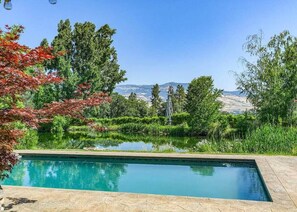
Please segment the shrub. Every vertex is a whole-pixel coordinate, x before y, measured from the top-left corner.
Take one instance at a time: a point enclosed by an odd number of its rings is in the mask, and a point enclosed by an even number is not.
[[[13,128],[20,130],[21,130],[24,132],[24,136],[18,140],[18,143],[16,147],[18,149],[34,149],[38,142],[38,135],[37,131],[31,128],[28,128],[25,124],[18,121],[13,123]]]
[[[179,136],[183,136],[188,135],[190,131],[188,126],[187,125],[173,126],[164,126],[156,124],[149,124],[149,125],[133,123],[127,123],[129,124],[124,124],[119,127],[119,130],[124,133],[147,134],[145,135],[162,135]]]
[[[16,148],[19,149],[35,149],[38,143],[38,132],[35,130],[31,129],[27,129],[24,136],[20,139],[18,144]]]
[[[181,113],[176,113],[172,115],[172,124],[174,125],[178,125],[186,123],[188,123],[190,119],[190,114],[185,112]]]
[[[69,120],[66,120],[68,119],[62,116],[55,116],[52,122],[51,131],[51,133],[55,133],[59,134],[60,132],[60,134],[64,132],[69,125]]]
[[[142,118],[136,117],[122,117],[107,119],[101,119],[93,118],[89,119],[92,120],[98,123],[105,125],[118,125],[130,123],[147,124],[157,124],[164,125],[166,121],[166,118],[162,116],[158,116],[154,117],[146,117]]]
[[[233,136],[234,137],[245,138],[246,135],[251,131],[255,129],[257,125],[256,121],[256,117],[252,114],[245,112],[247,113],[241,114],[236,114],[238,115],[232,114],[221,114],[218,119],[219,123],[226,128],[226,132],[225,132],[223,137],[227,137],[229,138]]]

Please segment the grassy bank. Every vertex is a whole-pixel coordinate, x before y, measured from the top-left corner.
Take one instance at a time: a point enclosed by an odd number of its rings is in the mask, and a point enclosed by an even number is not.
[[[196,151],[201,152],[208,152],[237,153],[244,153],[267,154],[282,154],[297,155],[297,128],[289,128],[267,125],[265,125],[247,134],[246,139],[238,139],[228,140],[224,139],[219,141],[217,140],[205,140],[201,142],[197,145]]]

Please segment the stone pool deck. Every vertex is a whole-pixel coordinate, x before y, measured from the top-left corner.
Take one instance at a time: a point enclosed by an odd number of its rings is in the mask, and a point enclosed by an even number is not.
[[[222,155],[200,154],[184,154],[170,153],[166,154],[152,153],[103,152],[71,151],[17,151],[22,154],[44,154],[57,155],[62,154],[73,155],[96,156],[129,157],[151,157],[196,158],[227,159],[244,159],[255,160],[259,168],[273,201],[274,202],[265,202],[218,199],[155,195],[141,194],[118,193],[94,191],[86,191],[24,187],[4,186],[5,194],[6,198],[5,203],[5,210],[12,211],[105,211],[109,212],[116,211],[211,211],[274,211],[297,211],[297,157],[285,156],[265,156],[243,155]]]

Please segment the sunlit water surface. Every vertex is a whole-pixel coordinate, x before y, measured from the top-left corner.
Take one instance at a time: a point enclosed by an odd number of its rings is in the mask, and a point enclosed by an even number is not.
[[[269,201],[269,198],[264,187],[254,163],[235,163],[213,162],[169,160],[159,160],[103,159],[63,158],[25,157],[21,161],[14,169],[10,177],[4,181],[4,185],[10,185],[40,187],[72,189],[93,190],[117,192],[126,192],[183,196],[204,197],[235,199],[265,201]]]

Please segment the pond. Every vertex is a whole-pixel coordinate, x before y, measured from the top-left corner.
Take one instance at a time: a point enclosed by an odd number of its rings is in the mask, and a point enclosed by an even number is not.
[[[103,133],[80,132],[80,133],[74,132],[76,133],[64,133],[60,135],[56,135],[49,133],[39,133],[37,138],[26,139],[31,141],[19,145],[18,149],[74,149],[97,150],[126,151],[133,151],[156,152],[194,152],[203,140],[203,139],[188,137],[169,137],[139,136],[116,133],[115,132]]]

